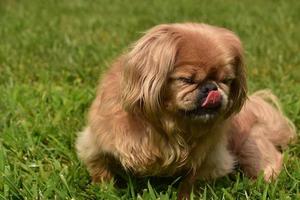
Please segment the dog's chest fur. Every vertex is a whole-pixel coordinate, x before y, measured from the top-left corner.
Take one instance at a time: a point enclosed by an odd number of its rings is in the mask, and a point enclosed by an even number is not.
[[[144,136],[133,138],[135,137],[125,139],[120,141],[119,145],[116,145],[116,153],[123,167],[128,170],[139,176],[168,176],[191,170],[195,170],[200,167],[212,150],[218,139],[218,133],[207,133],[201,137],[195,138],[191,138],[188,141],[180,136],[181,135],[175,133],[168,137],[163,136],[149,129],[142,135]],[[192,133],[184,133],[188,135]]]

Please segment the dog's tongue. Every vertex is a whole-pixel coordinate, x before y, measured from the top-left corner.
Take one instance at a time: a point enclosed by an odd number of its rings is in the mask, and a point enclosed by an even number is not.
[[[212,108],[217,106],[220,105],[221,101],[221,95],[219,91],[213,90],[208,93],[208,95],[203,103],[202,103],[201,107],[208,108]]]

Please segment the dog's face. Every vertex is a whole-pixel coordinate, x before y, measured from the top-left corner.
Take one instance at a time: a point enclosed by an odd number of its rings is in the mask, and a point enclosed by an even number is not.
[[[125,87],[123,96],[125,108],[131,111],[137,108],[150,118],[159,117],[163,112],[178,118],[184,118],[190,120],[200,120],[204,122],[210,121],[218,117],[227,117],[240,109],[246,97],[246,85],[244,67],[242,61],[242,48],[239,39],[231,32],[225,29],[202,24],[176,24],[172,25],[163,25],[156,27],[148,32],[142,39],[137,42],[133,49],[128,55],[127,65],[124,72],[124,82]]]
[[[229,97],[231,93],[237,92],[239,90],[244,90],[243,85],[237,87],[232,82],[240,82],[236,84],[245,84],[243,80],[239,80],[245,76],[237,71],[242,67],[239,62],[241,55],[233,49],[235,44],[232,41],[228,43],[221,37],[222,33],[218,37],[212,36],[205,32],[187,32],[182,34],[182,37],[178,44],[178,49],[173,71],[169,75],[167,86],[167,95],[165,101],[166,109],[175,114],[196,120],[201,120],[206,121],[225,114],[228,110],[230,104],[238,103],[244,99],[233,99]],[[225,30],[217,30],[219,32]]]

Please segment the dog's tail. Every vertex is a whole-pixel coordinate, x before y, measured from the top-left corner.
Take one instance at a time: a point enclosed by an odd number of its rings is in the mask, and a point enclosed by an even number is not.
[[[254,104],[255,111],[254,113],[258,118],[263,120],[268,126],[270,131],[265,133],[266,137],[275,145],[279,147],[284,148],[290,143],[296,141],[297,134],[296,133],[296,128],[292,121],[285,116],[282,110],[281,106],[277,97],[269,90],[260,90],[252,94],[249,98],[250,103]]]

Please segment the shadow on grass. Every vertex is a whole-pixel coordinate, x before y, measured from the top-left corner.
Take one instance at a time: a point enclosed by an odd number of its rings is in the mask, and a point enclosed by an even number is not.
[[[114,180],[107,184],[91,184],[90,186],[95,189],[95,187],[99,189],[100,185],[100,190],[97,197],[101,196],[101,199],[159,199],[177,199],[177,194],[179,185],[183,178],[181,177],[148,177],[138,178],[132,175],[128,174],[123,174],[117,176]],[[217,187],[220,192],[226,188],[231,187],[241,175],[239,170],[235,173],[227,176],[216,180],[210,181],[198,181],[193,188],[192,199],[197,198],[195,199],[201,198],[206,199],[207,195],[213,198],[218,198],[219,195],[215,191]]]

